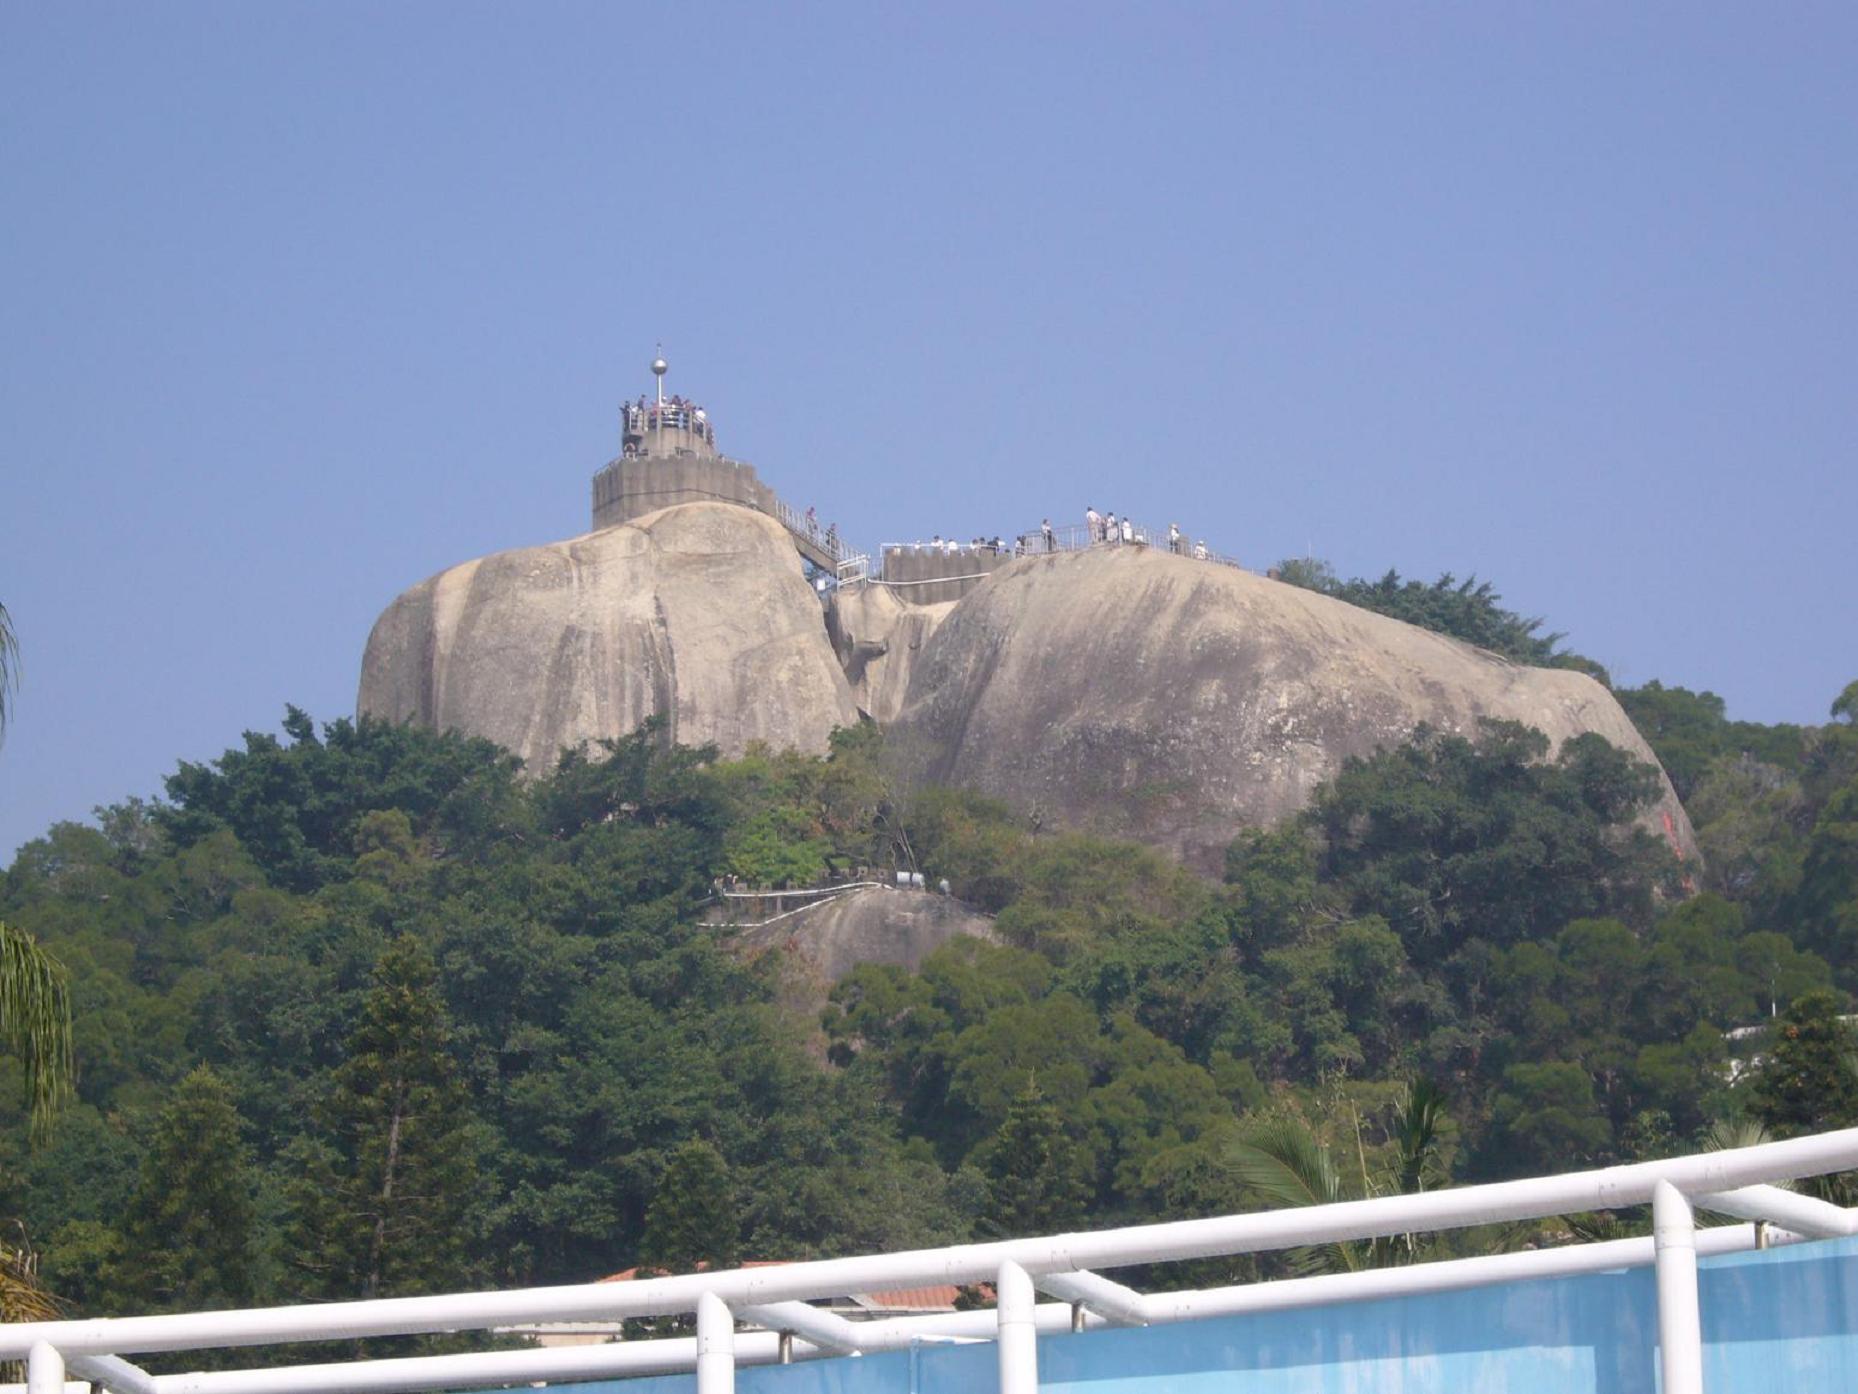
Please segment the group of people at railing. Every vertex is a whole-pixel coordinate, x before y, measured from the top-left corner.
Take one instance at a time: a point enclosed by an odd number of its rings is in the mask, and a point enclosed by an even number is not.
[[[1086,506],[1084,527],[1088,545],[1160,545],[1160,541],[1145,527],[1136,523],[1126,515],[1121,518],[1113,511],[1100,515],[1093,506]],[[1237,566],[1236,560],[1217,556],[1208,549],[1205,539],[1190,540],[1177,523],[1170,522],[1165,537],[1165,545],[1170,553],[1199,560],[1214,560]],[[1049,519],[1043,524],[1043,533],[1049,547],[1053,532]]]
[[[885,544],[884,553],[904,553],[989,556],[1023,556],[1082,550],[1096,546],[1164,546],[1174,555],[1239,567],[1237,560],[1212,552],[1204,539],[1191,539],[1176,523],[1170,523],[1164,534],[1158,534],[1145,526],[1113,512],[1101,514],[1087,506],[1084,525],[1055,527],[1047,517],[1038,529],[1018,534],[1010,543],[1001,536],[974,538],[966,543],[937,534],[929,541]]]
[[[627,435],[643,434],[646,430],[673,429],[694,433],[710,445],[714,446],[714,431],[704,409],[679,396],[671,396],[662,403],[650,401],[642,393],[637,402],[625,404]],[[637,445],[628,439],[624,453],[630,457],[639,453]]]

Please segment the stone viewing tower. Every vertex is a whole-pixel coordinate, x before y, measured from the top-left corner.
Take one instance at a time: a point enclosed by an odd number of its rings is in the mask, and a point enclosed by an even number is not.
[[[752,466],[717,452],[713,423],[704,407],[664,390],[668,365],[661,353],[653,359],[654,393],[621,405],[621,453],[597,472],[592,481],[592,526],[596,532],[681,503],[724,502],[753,509],[781,521],[805,560],[831,573],[850,552],[831,525],[822,526],[811,512],[803,514],[785,504],[758,476]]]
[[[668,365],[660,352],[650,366],[655,378],[655,401],[648,402],[643,393],[636,402],[622,405],[622,459],[716,458],[714,432],[704,408],[674,395],[667,399],[664,386]]]

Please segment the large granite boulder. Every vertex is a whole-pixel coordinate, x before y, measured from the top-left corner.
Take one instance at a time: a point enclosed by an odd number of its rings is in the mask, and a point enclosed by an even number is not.
[[[792,541],[777,522],[752,510],[717,502],[673,507],[570,540],[497,554],[455,566],[401,594],[376,622],[364,656],[358,704],[361,714],[486,737],[522,756],[532,770],[550,769],[562,748],[630,733],[648,716],[664,716],[672,739],[687,745],[717,744],[725,755],[738,755],[752,742],[823,754],[833,727],[855,724],[859,715]]]
[[[1218,872],[1225,846],[1243,828],[1266,825],[1300,809],[1345,760],[1405,741],[1419,725],[1474,735],[1480,717],[1517,720],[1542,730],[1556,744],[1580,732],[1596,732],[1648,762],[1655,757],[1605,687],[1581,673],[1519,666],[1477,648],[1302,589],[1230,568],[1135,546],[1022,559],[999,571],[955,605],[914,654],[905,703],[891,730],[891,746],[907,777],[995,794],[1048,823],[1095,829],[1165,847],[1201,871]],[[1691,829],[1668,783],[1652,822],[1687,856],[1695,853]]]

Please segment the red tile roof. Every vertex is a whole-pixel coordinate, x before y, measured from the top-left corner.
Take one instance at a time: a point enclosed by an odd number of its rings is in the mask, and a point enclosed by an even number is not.
[[[958,1285],[943,1284],[847,1295],[859,1307],[896,1311],[949,1311],[955,1309],[962,1290]],[[598,1282],[622,1282],[670,1275],[668,1270],[646,1267],[641,1265],[601,1278]],[[789,1260],[746,1260],[738,1266],[745,1269],[785,1265]],[[992,1301],[994,1294],[991,1284],[977,1285],[977,1291],[984,1301]],[[711,1265],[700,1261],[694,1272],[708,1271]]]

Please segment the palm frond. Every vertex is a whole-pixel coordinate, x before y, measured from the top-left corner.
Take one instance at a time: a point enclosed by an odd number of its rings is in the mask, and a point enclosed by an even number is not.
[[[1393,1134],[1396,1147],[1396,1179],[1401,1194],[1414,1194],[1435,1186],[1446,1179],[1440,1156],[1450,1118],[1444,1092],[1430,1080],[1419,1078],[1409,1084],[1394,1122]]]
[[[6,728],[11,712],[11,694],[16,690],[20,671],[19,649],[10,617],[4,605],[0,605],[0,741],[4,740]]]
[[[1286,1207],[1328,1204],[1347,1199],[1329,1150],[1302,1123],[1280,1119],[1263,1123],[1230,1148],[1227,1159],[1239,1182],[1262,1198]],[[1293,1249],[1289,1256],[1292,1267],[1300,1273],[1353,1271],[1361,1267],[1361,1256],[1354,1244],[1329,1243]]]
[[[33,1133],[42,1137],[60,1105],[70,1093],[73,1072],[71,1011],[65,969],[26,933],[0,922],[0,1041],[20,1055],[25,1067]]]

